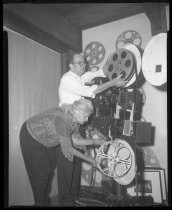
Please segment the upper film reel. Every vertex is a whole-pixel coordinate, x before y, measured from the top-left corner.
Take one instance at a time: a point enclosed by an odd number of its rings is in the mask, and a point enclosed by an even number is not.
[[[115,44],[116,49],[120,49],[120,48],[124,47],[125,44],[133,44],[139,47],[141,47],[142,41],[141,37],[139,33],[133,30],[129,30],[122,32],[118,37]]]
[[[94,66],[100,63],[104,58],[105,54],[105,50],[104,46],[100,43],[95,41],[96,42],[92,42],[88,44],[84,50],[84,56],[89,66]]]
[[[140,74],[141,70],[142,61],[141,60],[141,54],[140,49],[136,46],[132,44],[126,44],[123,48],[116,50],[111,56],[107,62],[106,74],[107,74],[109,80],[111,80],[122,74],[122,76],[120,79],[124,81],[128,81],[125,87],[128,87],[132,85],[136,82],[136,80]]]
[[[131,182],[135,176],[136,170],[135,160],[135,156],[133,151],[129,144],[125,141],[120,139],[116,139],[116,140],[109,142],[104,143],[101,147],[97,150],[96,159],[98,163],[98,167],[102,173],[103,172],[106,175],[114,178],[114,180],[122,185],[126,185],[130,183],[132,183]]]
[[[109,61],[107,67],[108,65],[107,71],[107,75],[109,79],[110,80],[111,80],[118,77],[119,75],[123,75],[121,76],[121,80],[125,81],[130,79],[133,75],[135,71],[135,60],[133,55],[129,50],[125,49],[119,49],[114,52],[116,53],[113,53]]]

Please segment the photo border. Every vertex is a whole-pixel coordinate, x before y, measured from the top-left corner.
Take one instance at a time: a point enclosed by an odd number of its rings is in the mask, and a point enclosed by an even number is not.
[[[143,173],[143,175],[144,179],[142,180],[146,180],[148,179],[152,181],[152,191],[151,193],[147,193],[135,192],[134,189],[136,186],[136,185],[134,182],[133,185],[129,185],[127,188],[127,193],[131,196],[139,196],[137,197],[144,196],[152,196],[154,201],[154,204],[163,204],[163,200],[162,187],[161,178],[161,174],[159,170],[154,170],[148,171],[144,170]],[[137,175],[139,179],[140,174],[138,173]],[[159,191],[157,194],[157,190]]]
[[[160,171],[161,178],[162,188],[163,201],[167,201],[167,187],[166,176],[165,169],[164,168],[152,167],[145,167],[145,171]]]

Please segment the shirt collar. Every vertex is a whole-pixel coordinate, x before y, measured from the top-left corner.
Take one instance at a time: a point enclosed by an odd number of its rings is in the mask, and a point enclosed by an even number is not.
[[[73,75],[75,78],[81,79],[81,76],[79,76],[75,73],[70,70],[69,69],[69,74]]]

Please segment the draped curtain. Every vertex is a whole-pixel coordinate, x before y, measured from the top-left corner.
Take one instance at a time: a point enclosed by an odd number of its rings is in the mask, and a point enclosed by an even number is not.
[[[19,134],[21,126],[26,119],[45,110],[58,105],[58,88],[61,75],[61,55],[45,47],[14,32],[8,31],[8,85],[9,115],[9,205],[29,205],[34,203],[31,188],[26,171],[19,143]],[[57,184],[52,184],[52,193],[57,194]],[[57,182],[55,178],[53,182]]]

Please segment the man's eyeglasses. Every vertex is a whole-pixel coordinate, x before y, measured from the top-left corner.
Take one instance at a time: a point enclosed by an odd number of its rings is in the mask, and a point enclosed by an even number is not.
[[[79,64],[81,66],[85,65],[87,63],[83,62],[74,62],[71,64]]]

